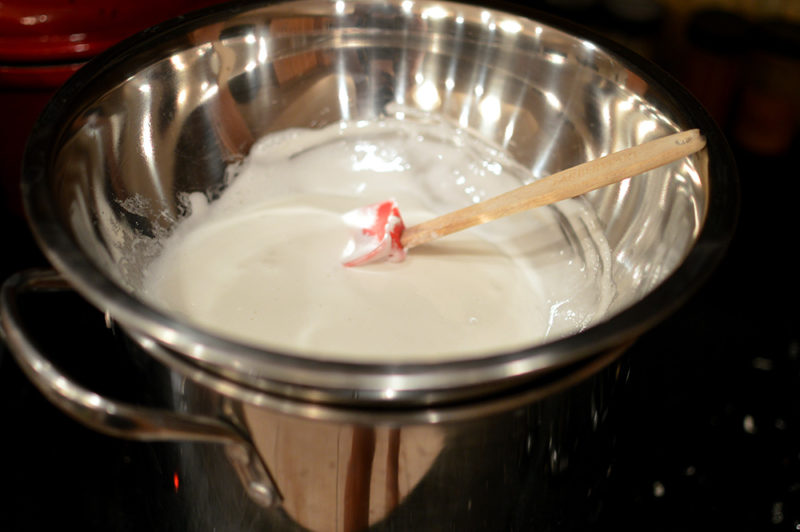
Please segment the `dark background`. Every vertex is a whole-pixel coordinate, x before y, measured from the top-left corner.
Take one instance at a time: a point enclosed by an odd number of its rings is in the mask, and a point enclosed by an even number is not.
[[[800,112],[800,1],[748,2],[571,0],[531,3],[535,7],[584,25],[637,51],[675,76],[705,105],[728,137],[739,167],[742,202],[739,226],[727,256],[705,286],[678,313],[639,340],[631,352],[631,377],[622,411],[614,464],[598,522],[586,528],[596,530],[800,530],[800,319],[797,268],[798,127]],[[135,443],[101,436],[71,421],[48,403],[22,375],[6,349],[0,343],[0,418],[3,424],[0,480],[12,492],[0,498],[0,530],[49,530],[68,523],[84,530],[158,530],[161,518],[175,503],[173,479],[159,458],[164,444]],[[102,387],[105,374],[135,374],[97,312],[72,294],[52,298],[32,319],[45,345],[85,358],[85,379]],[[0,279],[24,268],[46,264],[33,243],[14,197],[18,168],[7,148],[0,163],[6,191],[0,220],[4,242],[0,258]],[[0,86],[0,140],[21,135],[14,97],[40,89]],[[135,396],[141,384],[134,376],[115,388],[114,394]],[[38,98],[24,112],[35,116]]]

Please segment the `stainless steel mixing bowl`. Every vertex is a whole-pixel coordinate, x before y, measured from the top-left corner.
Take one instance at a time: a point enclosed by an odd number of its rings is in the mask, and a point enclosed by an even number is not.
[[[267,4],[232,4],[178,19],[131,38],[79,70],[46,108],[29,143],[24,164],[23,191],[32,230],[58,275],[128,333],[136,345],[172,371],[174,411],[154,413],[108,400],[79,387],[51,365],[26,336],[14,302],[21,291],[51,287],[53,275],[21,275],[4,285],[3,323],[10,345],[31,378],[60,406],[98,430],[128,437],[222,441],[251,495],[265,507],[279,505],[287,519],[313,529],[355,530],[369,522],[396,529],[443,529],[467,515],[467,527],[554,527],[581,513],[564,510],[608,467],[576,459],[601,447],[587,435],[597,434],[619,375],[618,355],[628,344],[682,304],[720,259],[733,232],[737,198],[734,164],[722,136],[699,104],[667,75],[635,55],[580,28],[536,14],[525,16],[475,5],[422,0],[310,1]],[[139,296],[142,269],[159,253],[159,242],[184,216],[182,197],[195,191],[214,197],[224,190],[227,164],[242,159],[259,136],[291,127],[318,128],[343,120],[372,120],[395,112],[398,107],[446,119],[504,149],[535,178],[682,129],[699,128],[708,139],[707,148],[690,158],[589,195],[612,249],[612,276],[620,291],[613,316],[577,334],[528,349],[469,360],[426,364],[351,364],[318,360],[295,353],[271,352],[223,339],[150,305]],[[309,463],[273,448],[276,440],[307,453]],[[397,452],[416,444],[416,458]],[[369,484],[395,487],[370,494]],[[571,469],[557,456],[572,452]]]

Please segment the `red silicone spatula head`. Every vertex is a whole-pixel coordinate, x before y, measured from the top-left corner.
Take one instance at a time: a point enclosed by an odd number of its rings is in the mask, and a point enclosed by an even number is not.
[[[405,258],[405,251],[400,240],[405,227],[396,202],[392,200],[382,202],[359,208],[345,213],[342,218],[346,225],[352,229],[352,237],[343,253],[342,261],[345,266],[360,266],[371,262],[382,261],[399,262]]]

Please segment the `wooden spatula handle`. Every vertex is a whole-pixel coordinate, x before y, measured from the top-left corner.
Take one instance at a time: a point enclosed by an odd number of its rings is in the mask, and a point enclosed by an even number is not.
[[[695,153],[705,147],[705,139],[696,128],[664,137],[622,150],[553,174],[508,192],[405,229],[400,242],[407,249],[467,228],[526,210],[571,198],[643,173]]]

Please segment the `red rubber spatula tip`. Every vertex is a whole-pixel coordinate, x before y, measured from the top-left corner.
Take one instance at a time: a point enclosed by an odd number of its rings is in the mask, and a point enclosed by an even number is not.
[[[357,266],[380,261],[399,262],[404,260],[406,253],[400,240],[405,227],[395,200],[389,200],[356,209],[343,214],[342,219],[352,232],[352,236],[343,252],[342,261],[345,266]]]

